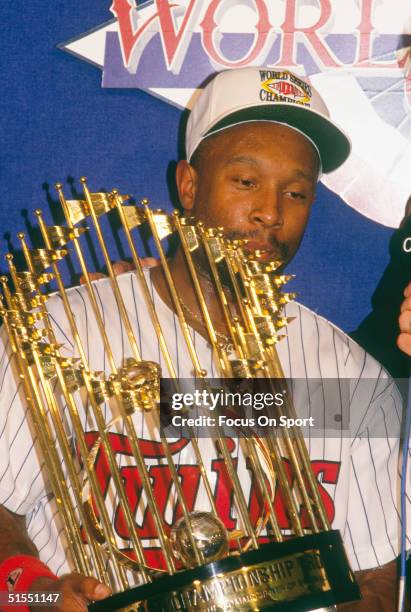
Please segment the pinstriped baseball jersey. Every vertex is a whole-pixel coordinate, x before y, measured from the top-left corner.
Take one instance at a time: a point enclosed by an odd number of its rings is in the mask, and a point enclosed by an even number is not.
[[[326,320],[297,303],[289,303],[285,315],[297,318],[288,326],[286,339],[278,345],[278,352],[286,377],[307,380],[306,392],[295,398],[298,414],[303,417],[316,413],[335,416],[349,415],[348,434],[343,432],[343,419],[335,419],[332,433],[307,435],[307,443],[315,475],[332,525],[341,530],[348,555],[354,569],[364,569],[386,563],[398,555],[398,503],[397,496],[399,433],[401,421],[401,401],[396,387],[380,365],[346,335]],[[68,571],[70,566],[61,523],[57,515],[35,434],[31,430],[22,391],[17,384],[15,365],[3,329],[0,365],[0,502],[11,511],[26,515],[29,534],[39,550],[41,559],[57,573]],[[163,375],[167,377],[167,371],[136,276],[131,272],[117,278],[142,358],[160,363]],[[158,546],[135,494],[141,485],[136,469],[127,453],[127,439],[121,425],[117,424],[110,433],[111,444],[116,450],[128,495],[148,557],[154,564]],[[109,364],[85,287],[68,289],[71,305],[91,369],[108,372]],[[93,284],[116,363],[121,364],[131,353],[128,339],[107,278]],[[177,319],[156,292],[147,274],[152,297],[177,374],[181,378],[191,378],[193,369]],[[192,507],[203,510],[205,502],[190,444],[173,440],[173,457]],[[220,459],[207,450],[207,440],[200,440],[219,512],[230,530],[237,525]],[[157,499],[166,521],[172,524],[173,510],[166,495],[167,476],[155,443],[147,440],[143,449]],[[60,296],[54,295],[47,302],[58,340],[68,355],[75,355],[76,351]],[[258,515],[258,504],[249,470],[237,440],[231,440],[231,448],[251,513]],[[217,376],[210,346],[201,335],[191,330],[194,345],[202,365],[210,377]],[[123,551],[129,548],[128,534],[115,501],[111,509],[114,528]],[[91,444],[97,434],[90,408],[85,400],[82,418]],[[141,441],[150,438],[139,412],[135,417],[135,427]],[[329,379],[341,380],[340,391],[328,398]],[[286,532],[288,527],[286,513],[280,509],[280,525]],[[104,475],[105,465],[98,465],[98,472]]]

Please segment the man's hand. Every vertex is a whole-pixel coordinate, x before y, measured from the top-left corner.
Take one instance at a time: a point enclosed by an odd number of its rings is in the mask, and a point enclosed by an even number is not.
[[[411,283],[409,283],[404,292],[405,299],[401,306],[401,313],[399,319],[400,335],[398,336],[397,343],[398,346],[402,351],[411,356]]]
[[[36,606],[29,608],[35,612],[87,612],[87,607],[90,602],[103,599],[107,597],[111,594],[111,589],[94,578],[88,577],[78,574],[69,574],[56,581],[49,578],[39,578],[32,584],[30,592],[41,592],[60,593],[60,599],[51,607]]]
[[[104,599],[111,594],[110,588],[93,578],[83,576],[79,574],[69,574],[57,580],[47,577],[40,577],[33,581],[30,588],[31,593],[39,592],[60,593],[59,601],[53,606],[34,606],[30,608],[35,612],[86,612],[88,604],[92,601]],[[17,555],[25,555],[38,556],[37,550],[27,536],[25,517],[11,513],[7,509],[0,505],[0,563],[8,558]],[[7,610],[13,611],[12,606],[7,606]]]
[[[340,604],[337,608],[338,612],[393,612],[396,610],[397,592],[397,565],[395,560],[385,565],[377,568],[356,572],[355,576],[360,588],[363,600],[345,604]]]

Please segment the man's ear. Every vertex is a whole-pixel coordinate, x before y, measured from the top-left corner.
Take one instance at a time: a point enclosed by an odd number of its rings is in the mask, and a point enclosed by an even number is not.
[[[181,204],[185,211],[191,211],[194,205],[195,198],[197,187],[197,181],[198,179],[196,170],[185,160],[180,160],[176,169],[176,182]]]

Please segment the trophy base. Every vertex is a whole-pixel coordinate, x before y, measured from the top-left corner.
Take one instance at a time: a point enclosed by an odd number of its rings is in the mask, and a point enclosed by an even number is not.
[[[90,605],[90,612],[105,612],[119,610],[130,612],[245,612],[274,610],[292,612],[308,612],[361,598],[360,592],[346,557],[340,533],[336,531],[328,531],[291,539],[280,543],[263,544],[259,549],[206,564],[198,567],[162,577],[151,583],[136,587]]]

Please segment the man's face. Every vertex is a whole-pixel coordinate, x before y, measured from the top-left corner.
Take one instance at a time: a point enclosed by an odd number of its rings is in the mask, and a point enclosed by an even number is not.
[[[202,143],[191,165],[186,162],[180,162],[177,172],[177,181],[181,201],[187,215],[193,216],[199,221],[203,221],[207,227],[223,227],[227,236],[233,239],[247,239],[249,248],[266,250],[265,258],[271,260],[281,258],[286,264],[295,255],[305,230],[315,193],[318,171],[318,157],[313,146],[303,135],[285,126],[267,122],[255,122],[238,125],[211,136]]]

